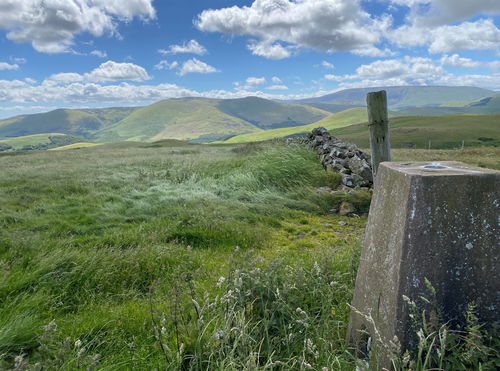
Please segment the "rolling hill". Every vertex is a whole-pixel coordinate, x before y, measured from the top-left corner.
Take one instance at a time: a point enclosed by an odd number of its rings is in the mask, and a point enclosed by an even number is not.
[[[432,148],[436,149],[459,148],[463,140],[466,146],[474,146],[489,145],[500,146],[500,114],[460,114],[462,115],[434,116],[396,117],[390,119],[390,128],[391,144],[393,148]],[[370,148],[368,128],[366,123],[335,129],[332,134],[344,140],[354,143],[363,148]]]
[[[311,123],[327,116],[327,112],[308,106],[279,103],[255,97],[250,97],[241,99],[223,100],[200,98],[193,98],[173,99],[161,101],[149,106],[138,109],[121,121],[95,134],[100,141],[134,140],[145,141],[152,140],[171,139],[188,140],[192,142],[207,142],[221,140],[240,134],[257,132],[275,127],[296,126],[305,123]]]
[[[302,103],[314,103],[351,104],[366,105],[366,96],[368,92],[383,90],[387,90],[388,100],[388,104],[391,109],[403,109],[408,107],[429,106],[439,106],[451,102],[470,102],[495,95],[495,92],[485,89],[473,87],[456,87],[434,86],[401,86],[397,87],[384,87],[362,88],[348,89],[316,98],[302,100],[296,101]]]
[[[245,133],[255,132],[272,128],[294,126],[312,123],[328,116],[330,112],[300,104],[287,104],[254,97],[227,100],[200,98],[185,98],[164,100],[145,107],[135,108],[120,108],[77,110],[60,109],[45,113],[20,116],[0,121],[0,138],[14,137],[53,132],[76,135],[86,139],[107,142],[128,140],[143,141],[154,141],[164,139],[177,139],[195,142],[207,142],[218,140]]]
[[[312,123],[324,118],[327,113],[321,108],[297,104],[285,104],[256,97],[246,97],[248,98],[221,100],[217,106],[224,113],[237,117],[254,125],[259,128],[264,130],[296,126]]]
[[[267,140],[275,138],[294,136],[310,132],[314,127],[323,126],[329,130],[349,126],[358,123],[367,121],[367,113],[366,108],[354,108],[333,114],[321,120],[311,124],[263,131],[236,136],[231,138],[226,141],[228,143],[241,143]]]
[[[95,132],[124,118],[137,108],[133,108],[126,107],[122,108],[86,109],[59,109],[45,113],[18,116],[0,121],[0,138],[18,137],[36,134],[51,133],[59,133],[75,135],[85,138],[92,139]]]
[[[375,88],[351,89],[297,103],[285,103],[254,97],[235,99],[184,98],[163,100],[145,107],[89,109],[61,109],[39,114],[18,116],[0,121],[0,140],[43,134],[45,139],[32,145],[41,149],[47,142],[49,133],[58,133],[80,137],[76,140],[63,145],[81,142],[155,141],[168,139],[185,140],[195,143],[222,141],[233,142],[270,139],[275,137],[295,135],[308,131],[313,127],[324,126],[330,129],[339,128],[366,121],[366,110],[364,100],[368,91],[387,89],[390,108],[392,116],[433,116],[467,114],[487,114],[500,113],[500,96],[489,90],[471,87],[389,87]]]

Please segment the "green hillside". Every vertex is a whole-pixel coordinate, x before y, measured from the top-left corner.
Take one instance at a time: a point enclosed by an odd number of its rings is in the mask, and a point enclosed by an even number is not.
[[[218,140],[223,140],[229,137],[246,133],[255,133],[267,128],[297,125],[301,123],[310,123],[327,116],[327,112],[307,106],[278,103],[259,98],[251,97],[242,99],[226,100],[221,100],[201,98],[189,98],[165,100],[137,110],[118,123],[97,133],[97,137],[102,141],[134,140],[145,141],[150,140],[173,139],[188,140],[192,142],[208,142]]]
[[[415,117],[398,117],[390,119],[390,126],[391,144],[393,148],[426,148],[430,147],[436,149],[443,148],[458,148],[464,140],[466,146],[494,145],[500,146],[500,114],[485,115],[471,114],[462,115]],[[363,148],[369,148],[369,137],[367,124],[359,124],[334,130],[332,134],[350,142],[354,143]]]
[[[166,100],[138,109],[121,121],[97,133],[96,136],[102,141],[134,140],[139,141],[171,139],[207,141],[221,139],[237,134],[261,130],[245,121],[220,111],[217,107],[220,100],[199,98],[186,98],[184,99],[174,99]]]
[[[346,104],[324,103],[306,103],[307,106],[309,106],[323,110],[332,113],[336,113],[349,109],[353,108],[366,107],[366,104]]]
[[[48,149],[51,151],[59,151],[63,150],[76,149],[89,148],[102,145],[102,144],[97,143],[83,142],[78,142],[76,143],[75,143],[59,147]]]
[[[294,104],[286,104],[255,97],[248,97],[241,99],[230,99],[220,101],[217,106],[222,112],[237,117],[254,125],[264,130],[302,125],[312,123],[325,117],[329,114],[321,109],[304,105]]]
[[[386,89],[388,97],[388,104],[391,109],[402,109],[406,107],[425,106],[439,106],[451,102],[463,101],[470,102],[494,95],[494,91],[473,87],[456,87],[434,86],[401,86],[397,87],[382,87],[364,88],[348,89],[321,97],[299,101],[306,103],[324,103],[347,104],[365,104],[367,93]]]
[[[61,146],[70,145],[81,141],[83,139],[75,136],[58,133],[45,133],[43,134],[38,134],[11,138],[0,140],[0,152],[23,150],[41,150],[59,147]]]
[[[129,141],[155,141],[165,139],[188,140],[192,142],[211,142],[246,133],[250,133],[272,128],[294,126],[312,123],[328,116],[328,112],[320,109],[300,104],[287,104],[254,97],[226,100],[199,98],[168,99],[145,107],[136,108],[74,109],[60,109],[45,113],[19,116],[0,121],[0,139],[53,132],[76,135],[88,140],[97,140],[102,142]]]
[[[329,130],[349,126],[353,124],[367,121],[367,113],[366,108],[354,108],[333,114],[321,120],[311,124],[292,127],[269,130],[236,136],[226,141],[228,143],[239,143],[268,140],[275,138],[291,136],[309,132],[315,127],[322,126]]]
[[[104,128],[122,119],[136,109],[127,107],[125,108],[89,109],[82,110],[70,109],[59,109],[45,113],[18,116],[0,121],[0,138],[16,137],[46,133],[61,133],[75,135],[91,139],[96,131]]]

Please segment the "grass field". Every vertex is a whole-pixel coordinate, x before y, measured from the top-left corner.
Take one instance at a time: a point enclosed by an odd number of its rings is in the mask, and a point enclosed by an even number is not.
[[[500,114],[483,115],[473,114],[437,116],[394,117],[390,119],[390,126],[391,144],[394,148],[398,148],[410,146],[419,149],[427,149],[430,145],[432,149],[451,149],[461,147],[462,140],[467,147],[500,145]],[[369,136],[367,124],[360,124],[331,130],[332,134],[365,148],[369,147]]]
[[[351,194],[325,192],[321,187],[337,185],[339,176],[324,172],[313,152],[304,147],[273,144],[221,145],[187,145],[172,140],[155,143],[118,143],[77,150],[0,154],[0,367],[0,369],[100,369],[104,370],[203,369],[354,370],[354,361],[344,347],[345,330],[365,220],[328,215],[329,210],[343,200],[353,201],[362,213],[368,209],[370,192],[358,191]],[[455,152],[434,154],[418,152],[397,152],[397,158],[454,156]],[[460,152],[464,159],[479,160],[485,153]],[[498,165],[500,155],[488,160]]]
[[[47,134],[38,134],[19,137],[6,139],[1,139],[0,144],[8,145],[12,147],[13,150],[18,150],[26,146],[29,146],[41,144],[51,144],[49,137],[54,136],[62,136],[65,134],[55,133],[49,133]]]
[[[157,344],[155,323],[163,323],[164,346],[174,353],[182,343],[186,360],[196,352],[198,329],[172,317],[171,305],[181,305],[183,314],[193,319],[192,294],[200,304],[206,294],[213,301],[219,300],[231,290],[231,277],[239,269],[251,271],[261,268],[262,280],[277,280],[270,289],[288,275],[302,277],[302,286],[316,287],[318,297],[311,303],[308,290],[288,287],[290,303],[281,303],[276,315],[301,319],[295,308],[325,312],[321,318],[311,317],[311,321],[319,321],[331,346],[342,341],[358,248],[357,240],[363,231],[364,220],[332,217],[324,215],[341,196],[319,194],[314,188],[338,181],[323,171],[312,152],[299,147],[213,146],[162,147],[161,143],[105,146],[63,152],[53,151],[0,156],[0,196],[2,200],[0,218],[0,350],[6,366],[17,355],[24,354],[31,364],[41,362],[45,367],[84,368],[96,362],[105,369],[149,369],[165,367],[165,354]],[[214,333],[229,322],[215,317],[201,341],[212,347]],[[313,275],[315,260],[327,271],[320,286]],[[264,293],[256,292],[233,305],[249,305]],[[266,330],[256,317],[248,331]],[[286,346],[303,347],[305,333]],[[318,304],[319,297],[329,294],[335,296],[330,303]],[[264,344],[248,344],[247,353],[257,352]],[[367,210],[367,194],[359,193],[359,203]],[[182,328],[181,340],[177,345],[174,323]],[[221,275],[229,280],[222,287],[216,285]],[[280,353],[268,358],[285,359],[283,347]],[[169,363],[173,368],[178,359],[169,355]],[[191,277],[189,290],[185,287],[187,275]],[[328,285],[331,280],[337,281],[335,290]],[[223,356],[214,360],[222,368]],[[299,362],[298,352],[295,358],[285,362]],[[235,354],[234,363],[244,358]],[[180,297],[172,303],[173,292]],[[337,225],[340,220],[346,221],[346,226]],[[77,355],[84,347],[85,357]],[[326,365],[334,359],[322,359]]]
[[[317,127],[322,126],[329,130],[346,127],[358,123],[367,121],[367,113],[366,108],[353,108],[337,113],[335,113],[321,120],[311,124],[284,128],[275,129],[240,135],[236,136],[225,141],[227,143],[243,143],[261,141],[288,136],[307,133]]]
[[[92,147],[100,145],[99,143],[81,142],[79,142],[75,143],[50,149],[49,150],[55,151],[72,149],[76,149]]]
[[[70,135],[58,133],[46,133],[44,134],[38,134],[4,139],[0,139],[0,152],[5,151],[32,150],[44,150],[73,144],[82,140],[81,138]]]

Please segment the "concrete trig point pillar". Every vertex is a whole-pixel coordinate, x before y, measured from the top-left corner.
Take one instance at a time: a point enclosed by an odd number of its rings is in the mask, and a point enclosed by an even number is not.
[[[500,304],[500,172],[492,170],[468,166],[459,162],[423,163],[393,163],[385,162],[380,164],[374,191],[352,306],[361,313],[372,316],[373,323],[352,310],[348,332],[348,342],[352,345],[364,343],[360,330],[366,330],[375,342],[374,323],[383,341],[387,343],[397,336],[404,350],[414,346],[407,304],[403,299],[403,294],[415,302],[421,296],[430,297],[424,280],[428,279],[436,290],[436,300],[445,320],[455,324],[463,323],[463,317],[469,303],[475,302],[479,321],[499,322]],[[386,354],[379,358],[379,367],[390,368]]]

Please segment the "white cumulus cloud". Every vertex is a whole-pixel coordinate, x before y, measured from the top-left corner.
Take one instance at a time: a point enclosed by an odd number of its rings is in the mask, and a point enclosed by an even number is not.
[[[206,47],[204,47],[195,40],[190,40],[187,44],[179,45],[170,45],[168,49],[159,49],[158,52],[162,54],[173,54],[186,53],[199,55],[203,55],[207,53]]]
[[[11,64],[4,62],[0,62],[0,70],[17,70],[19,69],[19,65],[17,64]]]
[[[481,20],[474,22],[464,22],[458,25],[450,25],[438,27],[433,33],[433,37],[429,47],[429,52],[434,53],[447,53],[460,50],[481,50],[494,49],[500,47],[500,29],[496,27],[492,20]]]
[[[79,82],[84,80],[84,76],[80,74],[76,73],[57,73],[59,74],[54,74],[44,81],[44,84],[49,85],[53,85],[63,83]]]
[[[464,50],[493,50],[498,49],[500,42],[500,30],[490,17],[500,15],[500,1],[494,0],[385,0],[400,5],[407,5],[410,9],[405,24],[395,29],[387,31],[386,35],[392,42],[401,47],[427,46],[430,53],[449,53]]]
[[[255,77],[248,77],[246,80],[246,84],[250,86],[255,86],[264,84],[267,82],[266,78],[262,77],[261,78]]]
[[[478,62],[457,56],[446,56],[439,60],[434,60],[430,58],[414,57],[407,56],[401,59],[379,60],[375,61],[369,64],[361,65],[356,69],[354,74],[342,75],[326,74],[324,78],[338,83],[339,88],[349,88],[383,86],[400,86],[409,85],[430,86],[434,85],[449,86],[474,86],[497,90],[500,85],[500,73],[480,74],[453,74],[442,67],[453,63],[473,65],[477,62],[495,71],[495,62]]]
[[[402,59],[378,60],[371,63],[359,66],[356,70],[355,74],[347,75],[335,75],[329,74],[324,76],[325,79],[338,82],[353,80],[358,80],[373,81],[378,83],[384,80],[388,82],[380,85],[422,85],[433,84],[447,74],[443,67],[429,58],[411,57],[406,57]]]
[[[251,41],[247,46],[250,51],[255,55],[263,57],[268,59],[277,60],[284,59],[290,57],[291,55],[290,47],[287,48],[278,43],[271,43],[266,41],[262,42]]]
[[[159,70],[171,70],[175,69],[179,67],[179,63],[177,61],[169,62],[167,60],[163,60],[154,66],[154,69]]]
[[[192,73],[205,74],[218,72],[218,71],[215,67],[211,66],[206,63],[194,58],[191,59],[183,63],[182,67],[180,68],[179,75],[182,76]]]
[[[200,30],[235,35],[247,35],[255,37],[257,41],[251,42],[248,47],[254,54],[273,59],[282,59],[291,55],[290,50],[281,43],[286,43],[294,47],[303,47],[328,52],[357,50],[369,47],[379,42],[383,30],[389,26],[389,19],[374,20],[370,15],[361,8],[359,0],[255,0],[251,6],[234,6],[215,10],[211,9],[203,11],[198,17],[195,23]]]
[[[135,17],[140,17],[144,19],[151,19],[155,17],[155,10],[152,4],[152,0],[129,0],[125,1],[113,0],[1,0],[0,4],[0,29],[7,30],[7,39],[21,43],[31,43],[34,49],[40,52],[55,53],[70,51],[73,44],[75,35],[86,32],[98,37],[106,33],[117,34],[118,22],[123,21],[128,21]]]
[[[112,61],[107,61],[89,73],[85,74],[85,78],[91,81],[99,82],[123,80],[138,81],[143,81],[148,80],[151,78],[143,67],[130,63],[119,63]]]
[[[481,66],[482,64],[481,62],[475,61],[469,58],[465,58],[461,57],[457,54],[452,54],[454,55],[446,55],[442,56],[440,61],[442,65],[454,67],[469,68],[476,68]]]

